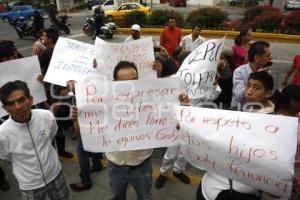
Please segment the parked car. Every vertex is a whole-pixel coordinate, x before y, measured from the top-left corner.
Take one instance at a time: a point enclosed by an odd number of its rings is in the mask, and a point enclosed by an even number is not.
[[[114,0],[106,0],[103,4],[94,5],[92,8],[93,12],[95,9],[95,8],[99,6],[100,5],[101,5],[102,9],[105,10],[111,10],[115,8],[117,6],[114,4]]]
[[[6,21],[14,20],[19,17],[23,17],[25,19],[30,19],[32,16],[35,10],[32,6],[28,5],[23,5],[25,6],[14,6],[11,11],[0,13],[0,18],[5,21],[8,22]],[[41,15],[43,15],[45,14],[45,10],[43,9],[38,9],[39,13],[40,11]]]
[[[287,2],[286,0],[285,9],[287,10],[300,9],[300,0],[288,0]]]
[[[124,16],[129,13],[133,11],[139,11],[143,12],[147,15],[151,14],[151,12],[152,12],[150,7],[147,7],[137,3],[124,3],[112,10],[109,10],[105,11],[105,16],[107,17],[108,21],[117,20],[123,19]]]
[[[170,6],[179,7],[179,6],[182,7],[186,7],[186,0],[170,0],[169,4]]]

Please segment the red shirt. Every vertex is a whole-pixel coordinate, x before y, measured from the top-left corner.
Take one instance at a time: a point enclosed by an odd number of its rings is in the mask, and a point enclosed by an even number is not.
[[[164,47],[168,52],[170,56],[173,56],[173,52],[174,50],[179,44],[181,40],[181,30],[177,27],[175,27],[171,29],[169,27],[165,27],[167,28],[164,28],[160,36],[160,45]]]
[[[295,67],[295,73],[293,81],[293,84],[298,85],[300,85],[300,54],[299,54],[295,56],[293,62],[293,63]]]

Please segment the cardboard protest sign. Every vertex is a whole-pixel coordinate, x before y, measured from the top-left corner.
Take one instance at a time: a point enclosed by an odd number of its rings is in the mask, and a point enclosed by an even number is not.
[[[34,104],[36,104],[42,102],[46,100],[46,97],[44,88],[43,84],[38,81],[37,79],[38,75],[41,75],[41,72],[38,59],[37,56],[31,56],[33,57],[29,57],[3,62],[0,63],[0,87],[6,83],[10,81],[20,80],[26,82],[33,98]],[[6,111],[0,105],[0,117],[7,115]]]
[[[178,132],[176,128],[176,121],[173,115],[173,105],[178,104],[179,86],[180,82],[177,77],[173,78],[164,78],[153,80],[111,81],[106,81],[98,75],[87,77],[87,79],[75,85],[76,99],[79,112],[78,117],[83,145],[85,150],[93,152],[102,152],[119,151],[143,149],[170,146],[178,144]]]
[[[294,165],[296,149],[298,119],[296,118],[274,115],[221,110],[190,107],[185,107],[175,106],[175,114],[180,125],[180,140],[181,150],[186,160],[196,167],[240,182],[279,196],[290,197],[292,186],[292,180],[291,178],[294,173]]]
[[[95,50],[94,45],[89,44],[78,41],[72,39],[64,38],[60,37],[57,42],[53,53],[49,67],[45,76],[44,81],[63,86],[66,86],[66,82],[70,80],[74,80],[78,81],[84,78],[88,74],[97,73],[93,66],[93,59],[95,59]]]
[[[106,76],[109,80],[113,80],[113,71],[116,65],[121,61],[129,61],[135,63],[138,70],[139,75],[139,79],[153,79],[157,77],[157,72],[151,68],[155,59],[154,56],[153,44],[152,37],[141,38],[141,39],[130,41],[123,43],[109,43],[97,37],[95,42],[96,50],[97,66],[96,70],[100,73]]]
[[[212,90],[213,84],[214,83],[217,70],[217,65],[219,61],[220,55],[222,51],[222,46],[224,42],[225,38],[222,39],[217,39],[207,40],[196,49],[190,53],[188,57],[184,61],[181,66],[176,75],[181,77],[180,78],[183,82],[188,95],[190,99],[195,99],[202,98],[208,91]]]

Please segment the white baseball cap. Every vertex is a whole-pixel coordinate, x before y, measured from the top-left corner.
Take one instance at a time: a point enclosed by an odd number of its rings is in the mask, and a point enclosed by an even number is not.
[[[138,24],[134,24],[133,26],[132,24],[131,30],[134,30],[140,32],[140,28],[141,29],[139,25]]]

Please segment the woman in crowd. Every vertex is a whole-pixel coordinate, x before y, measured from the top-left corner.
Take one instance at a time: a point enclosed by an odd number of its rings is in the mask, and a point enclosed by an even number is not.
[[[230,107],[232,94],[232,89],[233,85],[232,81],[233,75],[234,66],[233,57],[233,53],[232,49],[227,47],[228,48],[224,48],[220,56],[220,61],[217,67],[218,67],[218,71],[220,74],[220,78],[218,82],[219,85],[221,89],[221,92],[218,98],[214,101],[217,105],[222,106],[221,108],[227,109]]]
[[[240,34],[236,37],[234,41],[234,45],[232,47],[233,52],[234,56],[234,60],[235,68],[236,68],[247,63],[248,61],[248,51],[250,47],[251,35],[251,30],[248,28],[243,28],[242,30],[241,28]]]
[[[293,63],[290,68],[286,74],[283,83],[282,81],[282,85],[286,85],[287,83],[288,78],[295,72],[294,77],[292,83],[296,85],[300,85],[300,54],[298,54],[294,57],[293,62]]]
[[[40,57],[42,53],[46,48],[43,44],[42,41],[42,36],[44,31],[42,28],[37,34],[38,38],[34,44],[33,43],[32,51],[32,55],[38,55],[36,56]]]

